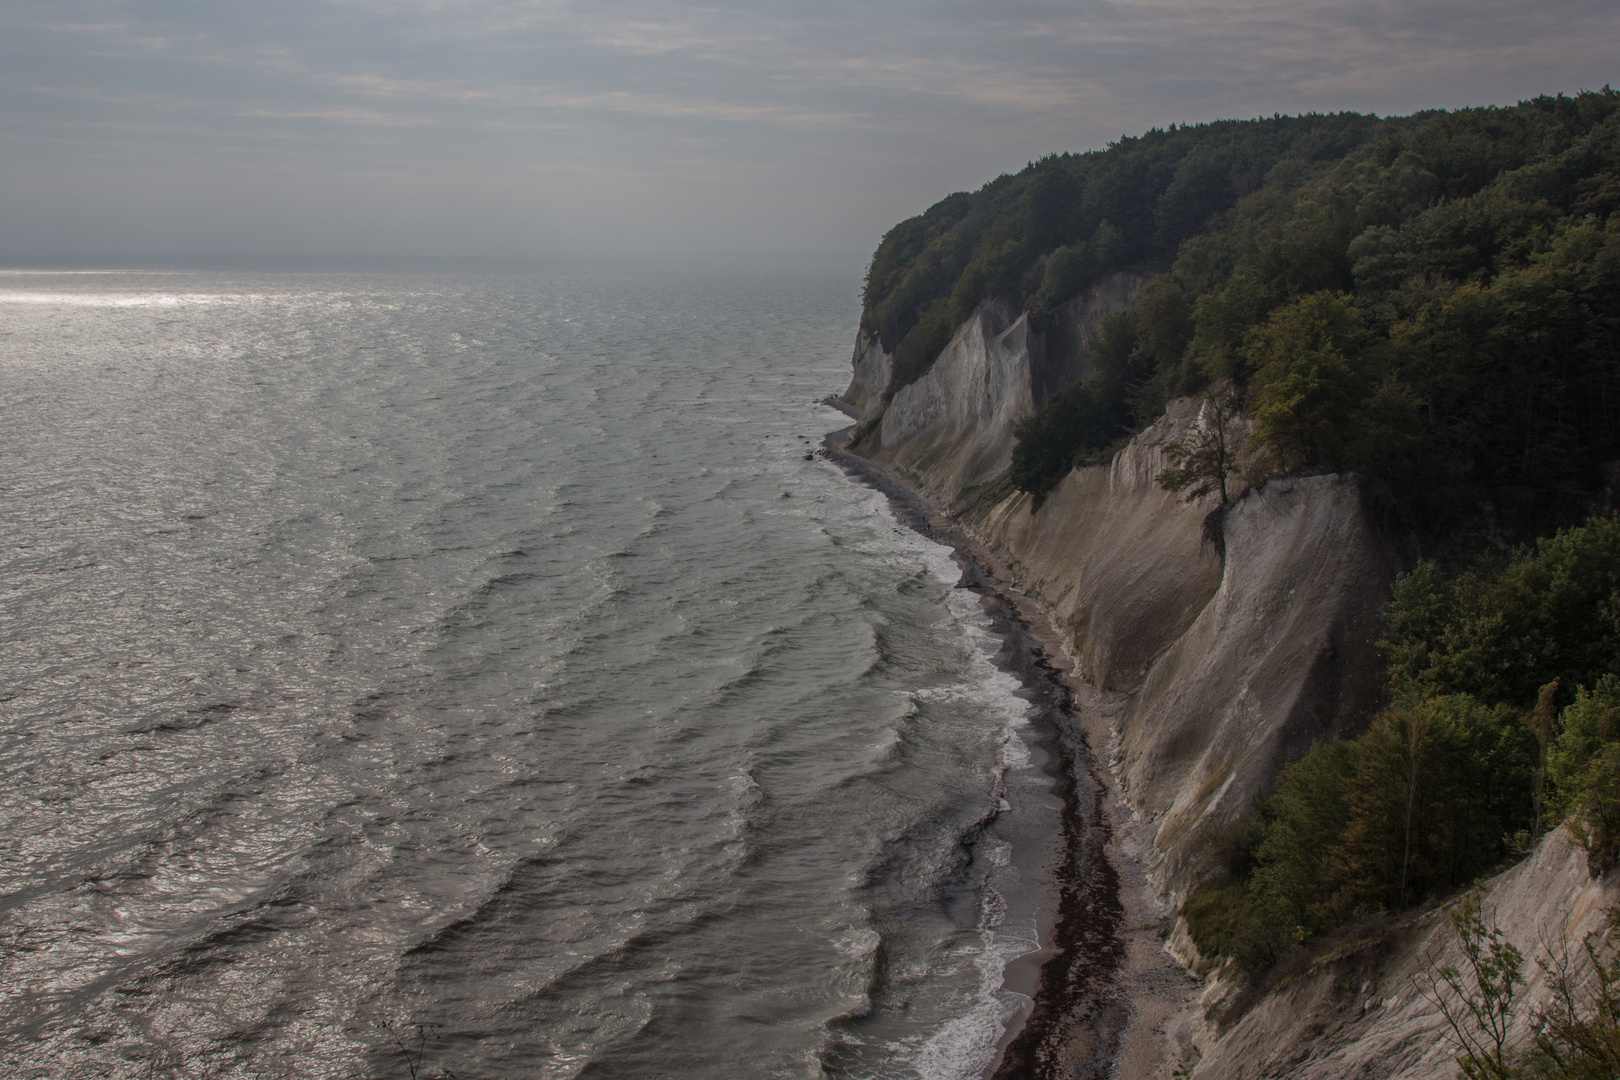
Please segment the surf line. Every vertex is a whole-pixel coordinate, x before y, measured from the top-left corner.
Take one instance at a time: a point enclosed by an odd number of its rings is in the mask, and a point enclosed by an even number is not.
[[[857,481],[885,495],[897,521],[928,539],[951,548],[962,575],[956,587],[977,592],[994,634],[1003,643],[992,663],[1019,680],[1031,703],[1030,723],[1048,775],[1061,802],[1058,824],[1062,854],[1050,885],[1057,898],[1048,933],[1043,932],[1030,1009],[1011,1018],[998,1047],[998,1061],[984,1075],[992,1080],[1105,1080],[1114,1066],[1132,1011],[1120,981],[1126,953],[1119,871],[1108,854],[1114,831],[1108,804],[1110,790],[1076,706],[1075,689],[1053,657],[1062,655],[1057,632],[1043,612],[1014,586],[1012,573],[892,470],[847,448],[854,425],[826,434],[821,453]],[[820,402],[853,416],[855,411],[834,396]]]

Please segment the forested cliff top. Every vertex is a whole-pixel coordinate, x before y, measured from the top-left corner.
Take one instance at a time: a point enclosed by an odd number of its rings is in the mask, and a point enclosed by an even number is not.
[[[971,193],[956,193],[888,232],[872,258],[861,327],[895,357],[890,392],[925,372],[958,326],[986,299],[1007,299],[1037,322],[1106,273],[1126,268],[1160,274],[1131,312],[1114,317],[1093,353],[1094,375],[1054,399],[1021,430],[1013,481],[1036,494],[1155,419],[1167,398],[1220,385],[1235,390],[1279,472],[1329,468],[1355,471],[1371,498],[1400,528],[1444,531],[1486,506],[1507,531],[1523,537],[1584,518],[1610,480],[1603,465],[1620,451],[1620,93],[1607,89],[1572,96],[1541,97],[1512,106],[1383,118],[1348,113],[1233,121],[1150,131],[1095,152],[1048,157]]]

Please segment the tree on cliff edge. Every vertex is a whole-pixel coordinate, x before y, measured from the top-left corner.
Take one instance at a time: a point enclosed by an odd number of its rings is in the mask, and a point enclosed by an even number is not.
[[[1235,429],[1239,408],[1238,398],[1231,393],[1206,398],[1193,428],[1186,438],[1166,445],[1164,451],[1171,464],[1157,476],[1158,483],[1167,490],[1198,498],[1215,491],[1223,508],[1231,503],[1227,480],[1238,470],[1236,459],[1241,442]]]

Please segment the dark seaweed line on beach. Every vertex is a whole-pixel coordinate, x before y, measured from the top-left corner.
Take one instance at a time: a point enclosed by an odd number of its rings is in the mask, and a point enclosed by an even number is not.
[[[1106,852],[1113,833],[1106,805],[1107,789],[1097,772],[1098,764],[1075,712],[1072,694],[987,555],[912,489],[881,466],[846,449],[853,426],[827,434],[822,453],[852,477],[886,496],[898,521],[931,540],[951,547],[963,573],[957,586],[978,592],[1002,646],[993,660],[997,667],[1019,679],[1035,707],[1031,725],[1045,748],[1062,797],[1061,826],[1064,852],[1050,957],[1041,966],[1031,1014],[1005,1048],[992,1080],[1102,1080],[1110,1074],[1129,1015],[1129,1006],[1119,991],[1117,977],[1126,951],[1120,933],[1123,917],[1118,874]],[[848,413],[842,402],[825,402]]]

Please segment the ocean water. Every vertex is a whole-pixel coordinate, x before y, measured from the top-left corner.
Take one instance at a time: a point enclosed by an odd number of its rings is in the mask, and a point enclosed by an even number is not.
[[[0,1071],[18,1077],[975,1077],[1026,1000],[1002,980],[1006,963],[1037,948],[1039,896],[1007,822],[1053,814],[1024,691],[990,662],[999,642],[947,550],[897,525],[884,500],[812,453],[824,432],[848,422],[815,400],[844,386],[858,303],[853,273],[663,268],[438,274],[0,273],[0,822]]]

